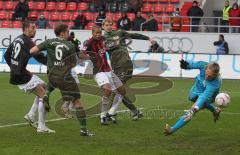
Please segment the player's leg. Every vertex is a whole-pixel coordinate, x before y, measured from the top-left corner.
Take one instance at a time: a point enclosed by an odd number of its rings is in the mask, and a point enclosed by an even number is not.
[[[39,98],[40,97],[36,96],[33,103],[31,108],[29,112],[24,116],[24,118],[30,125],[31,126],[37,129],[37,125],[35,123],[35,116],[38,109],[38,106]]]
[[[50,110],[49,98],[52,91],[54,91],[55,88],[49,83],[48,83],[46,87],[46,90],[43,98],[43,102],[45,107],[45,109],[48,113]]]

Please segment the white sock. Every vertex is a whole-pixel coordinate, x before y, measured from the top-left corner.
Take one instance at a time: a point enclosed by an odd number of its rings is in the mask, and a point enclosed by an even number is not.
[[[37,110],[38,108],[39,97],[37,96],[36,96],[33,103],[31,108],[29,112],[28,111],[28,115],[31,115],[29,116],[34,118]]]
[[[38,115],[39,113],[38,118],[38,128],[44,128],[45,126],[45,109],[43,103],[43,99],[41,98],[39,98],[38,109]]]
[[[63,108],[67,108],[67,110],[70,104],[70,101],[64,101],[63,105],[62,106]]]
[[[109,97],[103,96],[102,98],[101,111],[101,118],[102,118],[106,117],[107,109],[108,111],[109,101]]]
[[[72,102],[71,101],[68,107],[70,111],[73,110],[74,110],[74,106]]]
[[[117,93],[114,98],[113,103],[108,113],[111,115],[115,115],[117,110],[119,106],[122,101],[122,97],[123,99],[122,95],[121,95]]]

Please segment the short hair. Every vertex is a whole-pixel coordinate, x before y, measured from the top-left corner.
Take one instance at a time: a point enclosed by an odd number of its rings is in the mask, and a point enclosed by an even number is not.
[[[104,23],[109,23],[113,24],[113,21],[111,19],[107,18],[106,18],[102,21],[102,25],[106,24]]]
[[[102,30],[101,27],[97,26],[98,25],[94,25],[93,27],[92,25],[92,32],[95,32],[93,31],[97,29]]]
[[[213,62],[209,64],[208,64],[207,68],[211,70],[216,76],[218,76],[220,71],[220,67],[218,63],[214,62]]]
[[[59,24],[55,27],[54,32],[56,36],[59,36],[61,32],[66,32],[68,28],[69,27],[65,24],[61,24],[63,23]]]
[[[32,24],[36,24],[35,23],[34,21],[26,20],[22,23],[22,28],[23,32],[28,28],[30,28],[28,27]]]
[[[222,34],[218,35],[224,40],[224,35]]]
[[[197,4],[198,4],[198,1],[194,0],[193,3],[194,5],[194,3]]]
[[[70,32],[70,36],[75,36],[75,33],[74,32]]]

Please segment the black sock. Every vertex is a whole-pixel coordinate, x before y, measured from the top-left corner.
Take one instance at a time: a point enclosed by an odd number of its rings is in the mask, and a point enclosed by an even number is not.
[[[123,104],[130,110],[135,114],[139,113],[138,112],[138,111],[135,105],[125,96],[124,96],[122,100]]]
[[[78,120],[80,125],[80,129],[83,130],[87,129],[86,128],[86,123],[87,125],[86,120],[86,114],[84,109],[82,108],[84,107],[80,107],[76,108],[76,116]]]

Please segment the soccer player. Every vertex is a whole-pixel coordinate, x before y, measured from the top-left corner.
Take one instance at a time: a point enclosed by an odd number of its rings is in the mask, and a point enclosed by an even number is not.
[[[24,117],[24,118],[32,127],[37,128],[37,132],[40,133],[54,133],[55,131],[48,128],[45,124],[45,111],[43,103],[43,98],[45,91],[45,84],[38,76],[34,75],[27,70],[26,67],[28,62],[31,57],[30,50],[34,45],[33,41],[31,39],[35,37],[36,31],[36,26],[34,22],[29,21],[25,21],[23,24],[23,34],[19,36],[11,43],[4,56],[6,61],[10,68],[10,83],[14,85],[16,85],[22,90],[26,92],[30,92],[36,95],[34,102],[30,110]],[[44,60],[44,56],[40,54],[41,55],[35,55],[34,58],[38,60],[40,62],[44,64],[48,63],[47,62],[46,57]],[[38,109],[38,126],[36,126],[35,121],[35,114]]]
[[[107,18],[103,21],[102,27],[105,32],[104,36],[105,38],[105,45],[106,49],[110,56],[111,66],[114,72],[120,79],[123,83],[124,84],[130,79],[131,79],[133,71],[133,64],[129,55],[126,42],[126,39],[132,39],[149,40],[151,41],[149,37],[141,34],[135,33],[129,33],[125,31],[121,30],[113,31],[115,30],[112,30],[113,21]],[[125,106],[133,112],[133,120],[137,120],[142,117],[142,114],[129,99],[125,96],[122,100]],[[117,107],[119,106],[113,104],[112,107]],[[118,108],[113,108],[116,109],[112,111],[114,111]]]
[[[183,69],[198,69],[200,70],[200,74],[195,78],[195,83],[193,86],[190,91],[189,98],[190,101],[195,102],[189,110],[185,110],[185,113],[171,128],[167,123],[164,127],[164,131],[166,135],[168,135],[172,134],[189,122],[198,111],[204,108],[206,108],[212,112],[214,117],[214,121],[216,122],[218,120],[221,110],[220,108],[214,106],[213,102],[214,102],[216,96],[219,92],[220,86],[221,88],[222,81],[219,75],[220,68],[218,64],[214,62],[215,63],[207,63],[202,61],[196,62],[181,60],[180,63],[180,67]]]
[[[110,97],[113,90],[116,93],[117,99],[113,101],[115,105],[122,101],[121,100],[122,96],[125,96],[126,91],[125,90],[121,81],[112,71],[107,61],[105,48],[104,45],[104,37],[103,39],[101,28],[96,26],[93,26],[92,31],[92,38],[89,39],[84,48],[85,53],[89,55],[94,67],[93,70],[94,78],[100,88],[102,89],[103,93],[102,101],[101,114],[101,124],[104,125],[108,125],[108,124],[107,112],[109,107],[110,101]],[[113,116],[112,118],[114,123],[116,123],[116,121]],[[111,113],[111,111],[108,112]]]
[[[80,124],[80,136],[92,136],[93,134],[88,131],[86,127],[86,114],[81,101],[80,100],[80,91],[77,83],[71,73],[71,69],[76,65],[76,57],[75,46],[71,42],[67,40],[69,36],[69,30],[67,25],[63,24],[60,24],[55,27],[54,31],[57,37],[53,39],[49,39],[34,47],[30,51],[31,54],[36,54],[43,50],[47,50],[47,60],[48,76],[49,84],[56,88],[60,89],[62,96],[63,100],[73,102],[74,107],[76,110],[76,116]]]

